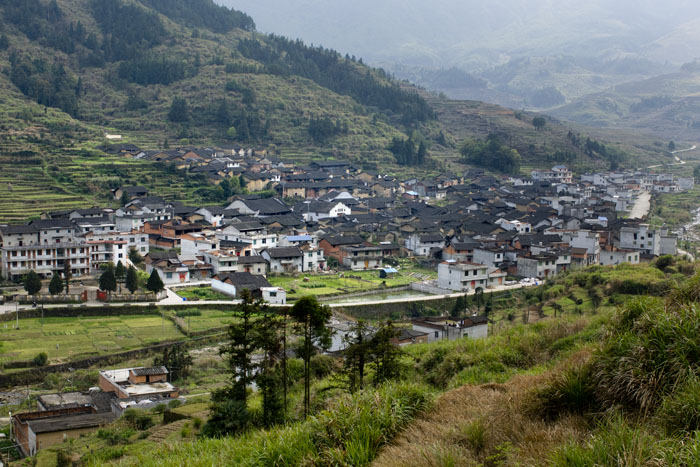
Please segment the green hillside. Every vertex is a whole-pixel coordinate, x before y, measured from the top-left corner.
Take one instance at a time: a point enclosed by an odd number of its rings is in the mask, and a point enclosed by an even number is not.
[[[397,82],[380,69],[368,68],[361,60],[277,36],[256,33],[253,20],[243,13],[217,6],[210,0],[185,1],[143,0],[0,0],[0,164],[0,221],[15,221],[47,211],[107,202],[109,189],[124,183],[140,183],[171,199],[213,202],[204,180],[143,162],[120,159],[97,150],[108,134],[122,135],[122,141],[147,149],[195,145],[230,144],[269,149],[280,157],[302,164],[316,158],[346,158],[366,169],[384,168],[401,176],[435,174],[445,170],[465,170],[458,151],[467,138],[481,140],[493,133],[522,154],[521,171],[563,162],[579,170],[610,167],[610,155],[592,152],[570,137],[570,133],[584,141],[588,136],[550,119],[544,128],[535,129],[531,120],[537,115],[474,102],[455,101],[429,96],[411,84]],[[425,143],[428,155],[415,166],[398,166],[389,146],[409,136]],[[625,152],[654,158],[654,151],[630,151],[623,145],[619,162],[626,163]]]

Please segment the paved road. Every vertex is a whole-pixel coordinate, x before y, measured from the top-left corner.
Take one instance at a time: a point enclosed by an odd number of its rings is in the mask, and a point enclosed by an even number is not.
[[[436,295],[429,295],[422,297],[413,296],[409,297],[389,300],[370,300],[347,303],[329,303],[330,308],[363,306],[368,305],[378,305],[392,303],[401,303],[420,302],[439,300],[447,298],[454,298],[465,295],[463,293],[452,293],[454,294]],[[157,303],[157,305],[176,306],[185,306],[208,305],[212,304],[221,305],[233,305],[239,303],[241,300],[235,300],[221,301],[223,300],[212,301],[203,300],[197,301],[184,301],[169,288],[166,287],[167,297]],[[516,289],[537,285],[535,284],[517,284],[512,286],[501,286],[491,289],[487,289],[483,292],[488,293]],[[106,306],[101,302],[89,302],[87,303],[73,306],[78,309],[83,308],[94,308]],[[114,307],[125,306],[150,306],[151,302],[136,302],[134,303],[117,303],[109,305]],[[9,313],[15,311],[16,305],[13,303],[0,306],[0,314]],[[66,304],[50,304],[43,307],[47,309],[54,308],[65,308]],[[20,311],[34,309],[31,305],[18,306]],[[274,307],[284,305],[270,305]]]
[[[685,165],[686,163],[687,162],[682,160],[677,156],[675,154],[692,151],[698,148],[694,145],[690,148],[672,151],[671,154],[674,155],[674,159],[676,160],[676,163],[672,164],[660,164],[649,166],[646,168],[649,169],[661,167],[668,165]]]
[[[648,214],[650,207],[651,194],[647,191],[643,191],[637,198],[633,207],[630,212],[629,217],[631,219],[641,219]]]

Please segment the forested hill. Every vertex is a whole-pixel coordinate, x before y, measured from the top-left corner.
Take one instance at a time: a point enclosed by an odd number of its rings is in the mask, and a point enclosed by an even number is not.
[[[400,135],[402,126],[416,126],[433,118],[431,109],[418,94],[402,89],[382,72],[333,51],[276,36],[256,34],[254,20],[242,12],[218,6],[210,0],[0,0],[1,33],[0,38],[0,61],[6,71],[0,79],[8,97],[22,98],[19,107],[35,104],[57,108],[86,125],[127,135],[132,134],[156,147],[166,139],[178,140],[234,142],[245,144],[276,144],[282,146],[320,145],[331,138],[342,146],[358,146],[370,151],[384,149],[392,137]],[[325,126],[309,130],[311,122],[332,119],[332,129],[324,131]]]
[[[397,162],[404,165],[422,165],[441,171],[440,161],[457,162],[461,146],[467,138],[487,138],[482,130],[507,136],[501,139],[517,149],[528,165],[547,165],[556,160],[605,167],[610,162],[573,144],[565,126],[550,120],[546,127],[534,128],[532,118],[499,107],[497,119],[478,114],[483,108],[467,105],[447,123],[440,120],[445,114],[413,86],[396,82],[382,70],[368,67],[360,59],[278,36],[256,33],[253,19],[242,12],[218,6],[211,0],[0,0],[0,118],[0,142],[4,151],[15,156],[27,150],[46,155],[47,147],[63,151],[68,148],[84,152],[101,144],[105,133],[122,134],[126,141],[150,149],[180,144],[234,144],[275,147],[285,155],[307,158],[320,155],[349,158],[368,167]],[[511,134],[509,125],[502,125],[504,116],[522,132]],[[489,121],[487,126],[470,127],[475,122]]]

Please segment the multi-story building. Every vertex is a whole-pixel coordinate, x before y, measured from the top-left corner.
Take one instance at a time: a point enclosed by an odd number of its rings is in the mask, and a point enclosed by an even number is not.
[[[352,270],[364,270],[381,268],[383,264],[383,249],[378,246],[342,246],[340,249],[340,261],[342,265]]]
[[[68,219],[47,219],[32,222],[26,225],[11,225],[0,228],[0,262],[2,275],[11,280],[19,280],[31,270],[35,271],[40,277],[49,278],[56,272],[63,271],[68,263],[74,277],[90,274],[90,253],[89,248],[84,239],[75,236],[75,228]]]
[[[443,289],[464,292],[474,291],[480,288],[484,290],[490,287],[501,285],[506,274],[497,269],[491,267],[487,265],[467,262],[446,261],[438,265],[438,287]]]

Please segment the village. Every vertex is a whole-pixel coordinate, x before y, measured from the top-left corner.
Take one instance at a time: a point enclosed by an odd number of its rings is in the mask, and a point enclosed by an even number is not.
[[[418,299],[416,295],[454,297],[458,294],[477,294],[535,285],[566,271],[593,265],[640,264],[661,256],[678,254],[676,233],[654,227],[646,220],[651,194],[680,192],[693,189],[694,179],[633,171],[586,174],[577,179],[565,165],[531,172],[531,178],[489,175],[475,168],[462,176],[443,174],[431,180],[399,180],[389,175],[359,170],[347,161],[314,162],[302,168],[252,151],[185,150],[153,154],[139,151],[129,157],[167,157],[168,162],[205,172],[214,185],[235,178],[246,193],[232,195],[224,205],[192,206],[164,199],[140,186],[122,186],[109,193],[122,207],[91,207],[69,211],[49,212],[24,224],[0,226],[1,276],[19,284],[31,271],[46,282],[56,276],[72,281],[73,299],[93,306],[116,301],[174,305],[187,303],[187,296],[179,291],[188,287],[207,288],[201,303],[234,303],[245,289],[271,306],[285,306],[299,298],[296,287],[325,299],[322,289],[341,302],[351,297],[390,302],[385,293],[394,289],[402,301]],[[169,368],[160,366],[101,370],[96,386],[87,392],[45,394],[38,398],[36,411],[17,414],[12,419],[14,438],[25,456],[106,425],[131,408],[147,409],[186,402],[170,382]],[[489,335],[489,318],[483,314],[462,316],[414,316],[391,341],[398,346],[462,338],[481,339]],[[92,285],[107,268],[120,264],[159,277],[165,291],[154,293],[107,293]],[[44,292],[45,282],[37,294],[5,297],[19,318],[19,303],[61,304],[68,297]],[[329,326],[334,331],[329,354],[342,353],[353,324],[334,317]],[[355,290],[347,284],[350,280],[360,283]],[[328,283],[341,282],[334,290]]]
[[[0,226],[1,275],[9,281],[20,282],[30,270],[46,281],[56,274],[86,281],[99,275],[106,265],[132,266],[136,257],[147,274],[156,271],[166,288],[207,283],[217,292],[235,299],[244,287],[273,304],[286,304],[288,290],[276,285],[274,277],[324,274],[333,271],[375,271],[384,278],[400,272],[400,259],[407,259],[437,273],[437,278],[416,274],[414,289],[427,293],[451,293],[490,289],[528,279],[544,280],[571,268],[594,265],[636,264],[662,255],[677,254],[677,235],[667,229],[653,227],[646,218],[652,193],[673,193],[693,189],[695,179],[638,171],[585,174],[577,180],[566,166],[532,171],[531,178],[489,175],[476,168],[461,176],[444,174],[430,180],[399,180],[389,175],[361,170],[344,161],[313,162],[302,168],[252,150],[184,149],[164,152],[142,151],[129,145],[118,145],[124,155],[164,160],[191,171],[202,171],[215,184],[236,178],[246,193],[232,196],[224,206],[193,206],[166,200],[138,185],[114,188],[111,195],[123,205],[118,208],[100,207],[43,213],[42,218],[19,225]],[[30,298],[45,303],[57,298],[45,295]],[[89,301],[87,293],[80,300]]]

